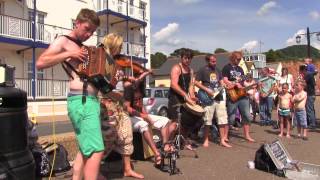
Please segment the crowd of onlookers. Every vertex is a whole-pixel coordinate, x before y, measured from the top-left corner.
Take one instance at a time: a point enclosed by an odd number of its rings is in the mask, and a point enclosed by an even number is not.
[[[286,137],[290,138],[291,134],[290,129],[296,125],[298,129],[298,136],[302,136],[303,140],[307,140],[307,129],[312,129],[316,128],[316,124],[315,109],[314,105],[316,97],[316,82],[318,78],[318,72],[316,66],[312,63],[312,59],[306,58],[303,65],[300,65],[298,71],[298,75],[294,77],[289,71],[287,67],[283,67],[280,74],[278,75],[271,74],[269,68],[263,68],[260,72],[260,79],[264,77],[271,77],[260,83],[256,83],[257,81],[252,78],[252,75],[248,75],[244,85],[248,86],[256,84],[252,89],[248,90],[249,99],[250,101],[251,113],[253,116],[254,123],[258,114],[260,117],[259,125],[266,126],[270,125],[276,128],[280,128],[280,137],[284,136],[284,128],[287,128]],[[271,118],[272,110],[276,109],[278,117],[274,122]]]

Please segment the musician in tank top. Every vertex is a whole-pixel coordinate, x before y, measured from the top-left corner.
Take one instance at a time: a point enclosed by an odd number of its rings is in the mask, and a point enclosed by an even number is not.
[[[182,109],[182,104],[187,102],[188,103],[193,105],[196,104],[195,101],[195,96],[193,82],[193,71],[190,67],[191,61],[193,57],[192,51],[183,49],[180,53],[180,62],[172,67],[170,77],[171,81],[168,99],[169,99],[168,104],[168,118],[172,121],[169,127],[169,134],[172,134],[173,130],[174,132],[177,126],[178,116],[178,114],[181,107]]]
[[[241,115],[244,132],[245,139],[250,142],[254,142],[255,141],[250,135],[250,126],[251,118],[249,102],[249,98],[246,96],[239,98],[237,101],[233,102],[227,95],[227,110],[229,125],[230,125],[234,124],[237,111],[238,108],[239,110]],[[226,89],[229,90],[234,88],[238,88],[240,89],[244,88],[242,79],[241,78],[244,74],[243,70],[239,65],[240,62],[242,58],[242,52],[238,51],[235,51],[231,53],[230,58],[229,56],[230,63],[225,66],[224,67],[222,71],[223,80],[226,85]],[[228,134],[228,132],[225,133]]]

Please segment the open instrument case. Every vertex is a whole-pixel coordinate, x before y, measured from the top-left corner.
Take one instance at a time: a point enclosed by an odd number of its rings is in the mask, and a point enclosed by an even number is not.
[[[283,170],[285,175],[288,179],[297,180],[320,180],[320,165],[311,164],[297,161],[298,160],[293,160],[288,152],[283,145],[280,140],[276,140],[270,144],[265,144],[264,147],[267,153],[268,153],[278,170]]]

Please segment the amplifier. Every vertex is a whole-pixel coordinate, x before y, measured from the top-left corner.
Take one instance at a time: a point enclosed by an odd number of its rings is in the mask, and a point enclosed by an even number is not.
[[[4,64],[0,64],[0,86],[14,87],[15,85],[15,67],[10,65]]]

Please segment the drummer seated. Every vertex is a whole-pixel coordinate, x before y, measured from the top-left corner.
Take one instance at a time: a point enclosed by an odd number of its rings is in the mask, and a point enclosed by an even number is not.
[[[125,81],[123,85],[124,87],[124,106],[128,113],[129,113],[132,124],[133,130],[135,132],[140,132],[147,143],[155,154],[155,158],[156,164],[160,164],[161,158],[159,151],[156,147],[151,134],[150,127],[160,130],[162,139],[164,145],[168,140],[168,125],[169,119],[165,117],[147,114],[143,106],[144,88],[144,83],[140,82],[133,82]],[[166,151],[169,147],[164,147]],[[136,78],[139,79],[141,78]]]

